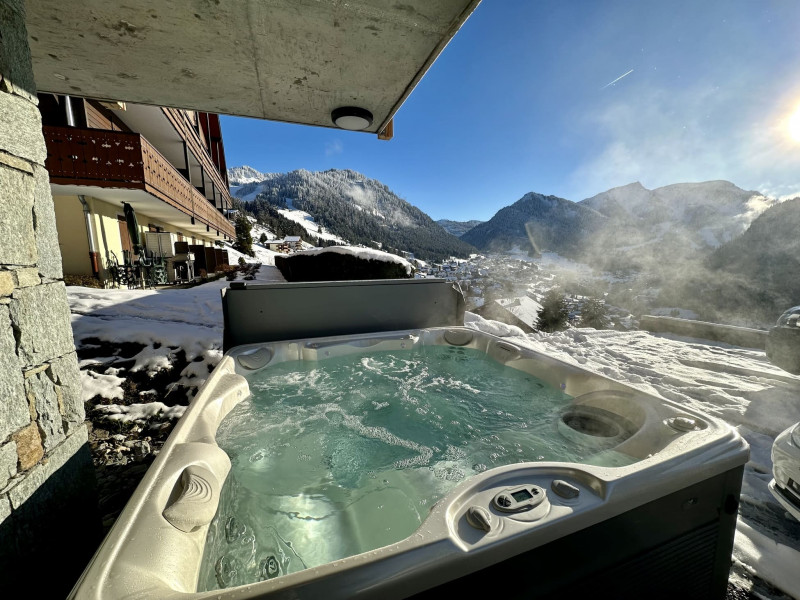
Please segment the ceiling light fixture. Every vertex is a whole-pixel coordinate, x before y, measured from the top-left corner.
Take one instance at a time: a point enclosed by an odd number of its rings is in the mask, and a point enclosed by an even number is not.
[[[365,109],[358,107],[340,107],[332,111],[331,116],[333,123],[338,127],[343,129],[356,131],[363,130],[371,126],[373,122],[373,116],[371,112]]]

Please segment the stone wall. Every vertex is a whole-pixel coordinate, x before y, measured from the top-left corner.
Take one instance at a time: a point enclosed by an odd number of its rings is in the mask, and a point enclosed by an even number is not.
[[[0,573],[7,575],[6,581],[27,581],[22,576],[46,575],[35,580],[42,583],[44,592],[67,593],[96,546],[99,527],[93,509],[93,473],[88,448],[77,360],[72,335],[48,174],[44,167],[46,152],[37,103],[21,0],[1,0],[0,7],[2,34],[0,41]]]

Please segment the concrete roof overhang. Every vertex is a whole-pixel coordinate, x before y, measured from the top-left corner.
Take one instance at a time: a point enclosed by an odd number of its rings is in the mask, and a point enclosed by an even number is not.
[[[62,0],[40,0],[26,3],[26,18],[36,84],[40,91],[69,95],[168,106],[329,127],[333,127],[330,114],[336,107],[357,106],[373,112],[373,122],[366,132],[381,132],[431,65],[481,0],[265,0],[209,1],[185,0],[139,0],[127,4],[105,0],[77,0],[66,5]]]

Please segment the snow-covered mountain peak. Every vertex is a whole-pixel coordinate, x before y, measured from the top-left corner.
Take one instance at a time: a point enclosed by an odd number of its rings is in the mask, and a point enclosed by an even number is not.
[[[228,169],[228,178],[231,186],[241,186],[250,183],[263,181],[263,180],[268,178],[270,174],[263,173],[247,165],[235,167]]]

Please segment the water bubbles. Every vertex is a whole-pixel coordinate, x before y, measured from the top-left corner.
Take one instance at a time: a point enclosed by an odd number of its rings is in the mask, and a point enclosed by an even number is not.
[[[336,425],[340,424],[344,421],[344,417],[341,411],[332,411],[332,410],[324,413],[325,418],[332,424]]]
[[[251,463],[255,463],[261,461],[265,457],[266,453],[265,449],[260,449],[255,452],[249,457],[249,462]]]
[[[278,560],[273,556],[268,556],[262,560],[260,570],[262,579],[269,579],[274,578],[280,575],[280,566]]]
[[[485,472],[488,468],[485,464],[481,463],[477,463],[473,465],[472,469],[478,473]]]

